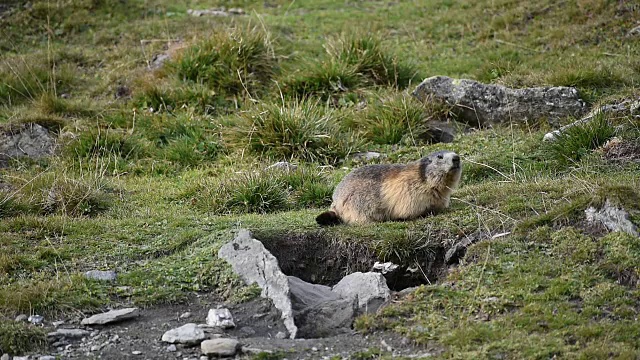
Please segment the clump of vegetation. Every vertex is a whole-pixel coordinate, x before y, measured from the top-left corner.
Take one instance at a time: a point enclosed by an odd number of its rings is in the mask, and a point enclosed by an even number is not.
[[[176,60],[171,62],[167,65],[176,75],[181,80],[205,85],[218,93],[236,96],[246,92],[251,96],[255,96],[268,85],[273,76],[278,73],[278,63],[271,39],[269,34],[256,28],[245,30],[237,30],[230,32],[220,32],[185,49]]]
[[[47,344],[46,339],[46,335],[43,329],[35,326],[31,326],[23,323],[17,323],[8,319],[0,320],[0,353],[19,355],[24,353],[41,349],[44,349]]]
[[[336,111],[311,100],[303,100],[289,102],[282,105],[264,103],[252,110],[242,114],[238,126],[227,130],[228,142],[235,147],[239,147],[246,143],[249,150],[255,154],[281,159],[296,159],[327,164],[334,164],[342,160],[350,153],[358,149],[361,145],[361,140],[350,131],[343,131],[339,124],[340,113]]]
[[[586,123],[580,124],[569,128],[557,135],[554,141],[548,143],[546,148],[549,158],[555,162],[558,166],[563,167],[574,165],[593,150],[602,146],[608,140],[614,136],[616,132],[615,128],[604,114],[598,114],[594,119]]]
[[[173,112],[184,107],[192,108],[206,115],[224,114],[231,104],[224,95],[210,88],[206,84],[194,83],[187,84],[177,81],[172,81],[153,79],[144,79],[138,81],[139,92],[136,93],[136,101],[143,109],[153,109],[154,112]]]
[[[289,97],[295,98],[318,97],[325,101],[342,95],[347,96],[360,87],[363,82],[363,76],[357,73],[354,67],[344,63],[330,61],[328,62],[318,61],[307,63],[304,68],[286,79],[283,88],[283,93]]]

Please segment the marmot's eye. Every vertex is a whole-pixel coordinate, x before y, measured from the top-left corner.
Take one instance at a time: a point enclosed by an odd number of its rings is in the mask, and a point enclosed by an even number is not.
[[[442,155],[438,155],[437,158],[439,159],[443,159],[443,156]]]

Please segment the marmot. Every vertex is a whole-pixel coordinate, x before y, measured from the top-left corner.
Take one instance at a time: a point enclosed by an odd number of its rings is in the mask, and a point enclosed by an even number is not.
[[[358,168],[347,175],[336,187],[333,194],[330,210],[319,215],[316,219],[317,223],[323,226],[341,224],[360,224],[393,220],[409,220],[439,211],[449,206],[450,195],[459,182],[461,175],[460,157],[453,151],[438,151],[409,164],[369,165]]]

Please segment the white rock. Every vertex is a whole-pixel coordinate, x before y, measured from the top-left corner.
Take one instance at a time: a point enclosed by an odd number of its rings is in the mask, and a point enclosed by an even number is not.
[[[191,312],[186,312],[182,314],[178,317],[181,319],[186,319],[192,316]]]
[[[40,315],[32,315],[28,317],[28,321],[33,324],[38,325],[38,324],[42,324],[44,320],[44,317]]]
[[[365,312],[375,312],[382,304],[390,299],[391,295],[390,291],[382,274],[373,272],[361,273],[363,272],[357,272],[346,276],[337,284],[333,287],[333,291],[345,298],[352,298],[357,297],[359,310]]]
[[[206,338],[205,332],[194,323],[189,323],[177,328],[172,329],[164,333],[162,337],[162,341],[170,343],[195,344],[199,343]]]
[[[601,222],[605,227],[611,231],[617,231],[624,232],[630,235],[638,237],[640,236],[638,229],[629,219],[629,214],[625,210],[614,205],[607,199],[604,205],[601,209],[597,210],[592,206],[585,210],[587,221],[592,222]]]
[[[135,355],[140,355],[143,353],[140,351],[132,351],[132,354]]]
[[[177,350],[176,346],[174,344],[172,344],[170,345],[166,348],[167,353],[168,352],[176,352]]]
[[[42,356],[38,357],[38,360],[56,360],[55,356],[45,355],[46,356]]]
[[[276,332],[275,338],[280,339],[285,339],[287,337],[286,333],[285,333],[281,331],[277,333]]]
[[[87,271],[84,275],[87,279],[103,281],[114,281],[117,277],[117,275],[115,271],[106,271],[96,270]]]
[[[13,360],[30,360],[30,356],[15,356],[14,355]]]
[[[108,312],[94,315],[88,318],[83,319],[81,323],[83,325],[102,325],[114,322],[121,321],[137,317],[138,315],[138,308],[126,308],[122,309],[114,310]]]
[[[239,346],[238,340],[234,339],[225,338],[216,339],[206,340],[201,343],[201,350],[203,354],[210,356],[234,356],[236,353]]]
[[[2,354],[4,355],[0,356],[0,360],[10,360],[10,356],[7,354]]]
[[[67,338],[80,338],[90,335],[89,331],[88,331],[81,329],[59,329],[54,332],[50,332],[48,335],[49,337],[60,338],[64,337]]]
[[[220,327],[226,329],[236,327],[231,313],[227,308],[221,308],[219,309],[210,309],[207,316],[206,321],[207,325],[216,327]]]
[[[282,162],[277,162],[265,168],[265,170],[279,170],[290,171],[294,171],[299,167],[295,164],[293,164],[286,161],[280,161]]]
[[[63,320],[59,321],[56,321],[51,324],[55,327],[58,327],[64,324],[66,322]]]

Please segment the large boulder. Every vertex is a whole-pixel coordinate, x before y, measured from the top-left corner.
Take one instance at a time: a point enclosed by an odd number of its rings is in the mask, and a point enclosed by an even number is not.
[[[285,274],[281,271],[277,260],[264,246],[261,242],[253,238],[252,234],[247,230],[241,230],[233,240],[220,248],[218,256],[230,263],[233,269],[247,284],[251,284],[255,283],[262,289],[261,296],[267,298],[271,299],[275,307],[281,312],[281,316],[291,338],[295,338],[297,332],[297,328],[294,322],[293,310],[290,298],[289,280]]]
[[[391,292],[387,285],[385,278],[381,273],[373,272],[361,273],[363,272],[356,272],[346,276],[333,287],[333,292],[347,299],[356,299],[359,311],[363,313],[374,313],[383,304],[391,298]]]
[[[56,143],[55,138],[51,135],[47,129],[40,125],[35,123],[29,123],[12,126],[9,128],[0,128],[0,165],[11,159],[23,157],[27,157],[35,159],[51,155],[54,151]]]
[[[578,117],[585,112],[585,104],[580,98],[576,89],[571,87],[544,87],[513,89],[501,85],[485,84],[473,80],[461,79],[454,79],[444,76],[436,76],[425,79],[411,94],[421,101],[425,101],[433,98],[445,102],[454,107],[461,121],[476,125],[487,125],[501,123],[522,122],[544,118],[553,120],[570,116]]]

